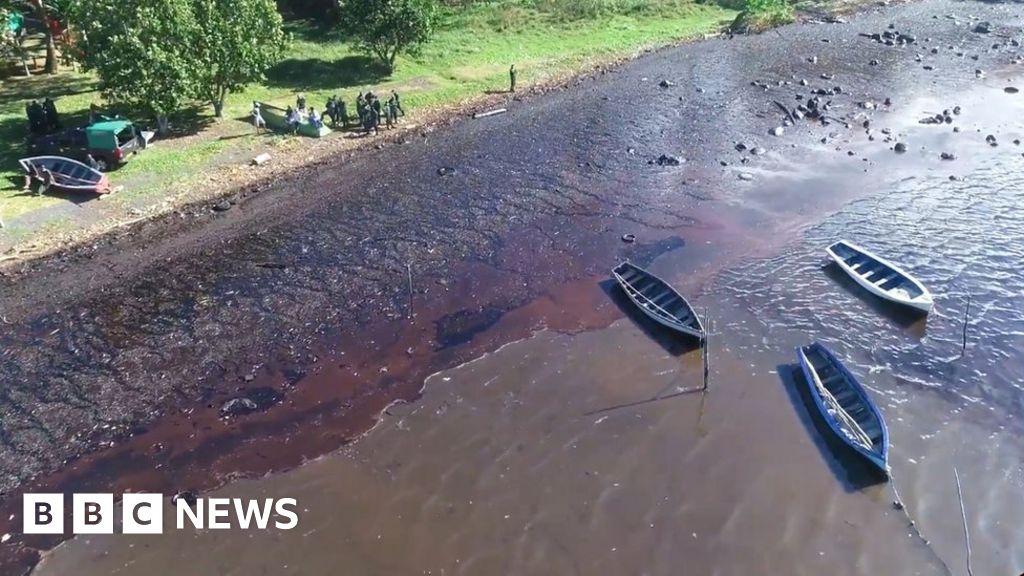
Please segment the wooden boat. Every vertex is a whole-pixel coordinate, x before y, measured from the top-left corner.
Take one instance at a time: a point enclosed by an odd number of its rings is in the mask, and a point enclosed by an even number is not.
[[[933,305],[932,297],[928,290],[916,279],[896,265],[852,243],[842,240],[827,247],[826,252],[835,262],[862,287],[881,298],[917,309],[927,313]]]
[[[34,171],[39,174],[44,168],[49,170],[54,176],[53,186],[66,191],[79,192],[89,192],[99,194],[105,194],[110,192],[110,185],[107,176],[98,170],[94,169],[87,165],[72,159],[60,156],[37,156],[20,159],[19,162],[27,173]]]
[[[648,316],[657,322],[675,331],[700,339],[704,338],[705,330],[696,312],[684,297],[663,280],[643,269],[626,261],[614,268],[612,272],[614,277],[631,300]]]
[[[888,432],[881,414],[864,388],[848,369],[823,345],[817,342],[797,349],[799,361],[816,407],[837,438],[862,456],[888,477],[889,471],[887,462],[888,450]]]

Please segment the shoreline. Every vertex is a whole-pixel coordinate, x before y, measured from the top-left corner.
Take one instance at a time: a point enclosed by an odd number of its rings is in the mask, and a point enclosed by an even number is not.
[[[348,161],[380,151],[383,147],[400,146],[415,138],[426,139],[434,132],[461,122],[478,121],[473,115],[502,103],[527,103],[537,98],[601,76],[646,55],[692,43],[720,39],[726,32],[720,29],[716,32],[705,32],[664,43],[637,46],[626,54],[598,60],[570,71],[521,88],[518,92],[485,93],[457,101],[425,108],[396,128],[373,136],[344,132],[321,139],[294,137],[284,141],[282,146],[292,154],[273,154],[266,166],[251,166],[247,163],[220,165],[203,174],[206,182],[215,181],[227,171],[232,179],[228,184],[203,191],[203,183],[194,183],[187,189],[148,207],[139,214],[128,218],[105,221],[68,233],[21,241],[0,254],[0,279],[20,276],[30,268],[53,259],[75,258],[92,243],[104,243],[117,236],[134,235],[149,224],[160,224],[175,214],[203,212],[209,219],[217,216],[211,205],[228,200],[233,206],[290,176],[286,173],[301,169],[315,169],[339,160]]]

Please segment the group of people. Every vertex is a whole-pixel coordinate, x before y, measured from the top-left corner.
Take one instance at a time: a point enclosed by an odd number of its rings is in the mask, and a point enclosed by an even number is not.
[[[348,129],[355,118],[350,118],[347,105],[344,100],[335,95],[328,98],[324,108],[324,116],[320,115],[313,107],[309,106],[305,94],[298,94],[294,107],[289,105],[284,114],[287,125],[294,133],[304,121],[318,129],[324,125],[324,117],[330,119],[331,126],[336,128],[340,126],[344,129]],[[359,93],[356,99],[357,126],[362,128],[366,134],[372,131],[377,134],[382,121],[388,129],[397,125],[399,117],[405,115],[398,93],[392,89],[390,97],[383,103],[373,92]],[[266,122],[262,115],[259,103],[254,101],[251,116],[258,135],[266,127]]]
[[[358,95],[356,102],[359,124],[366,134],[372,130],[377,135],[382,117],[388,129],[397,125],[399,115],[404,116],[405,112],[401,105],[398,93],[392,89],[391,95],[383,105],[380,98],[372,92],[368,92],[364,95],[361,91]]]
[[[26,113],[31,133],[36,135],[47,134],[60,130],[61,124],[57,110],[54,101],[47,97],[41,104],[36,99],[26,105]]]

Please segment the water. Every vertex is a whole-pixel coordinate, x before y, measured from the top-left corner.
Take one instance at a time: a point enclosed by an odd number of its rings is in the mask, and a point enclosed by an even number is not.
[[[344,565],[346,573],[497,574],[678,573],[682,566],[720,575],[760,573],[865,575],[961,573],[965,560],[953,466],[961,473],[977,573],[1010,574],[1024,565],[1022,444],[1019,439],[1024,361],[1024,277],[1015,268],[1022,260],[1024,177],[1005,156],[980,158],[962,181],[935,174],[895,179],[885,192],[861,197],[771,248],[773,255],[742,258],[703,286],[694,303],[714,310],[712,392],[633,404],[700,384],[700,358],[692,348],[659,346],[633,317],[604,330],[574,335],[545,332],[428,379],[422,402],[394,407],[374,431],[352,447],[286,474],[232,484],[219,492],[232,497],[298,496],[303,513],[300,529],[288,533],[180,532],[154,540],[132,537],[81,537],[55,551],[38,573],[172,573],[185,554],[195,570],[226,574],[330,572]],[[891,506],[892,488],[867,482],[857,463],[837,454],[808,413],[794,369],[794,348],[813,339],[825,340],[870,388],[890,425],[894,480],[916,527]],[[936,309],[924,320],[870,297],[825,262],[823,247],[843,236],[903,264],[936,294]],[[691,291],[699,288],[679,271],[716,255],[703,246],[672,246],[652,267]],[[967,351],[961,356],[963,313],[968,292],[972,300]]]

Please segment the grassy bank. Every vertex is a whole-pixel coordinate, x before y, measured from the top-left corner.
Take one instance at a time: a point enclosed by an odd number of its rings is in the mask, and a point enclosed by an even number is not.
[[[0,210],[8,228],[0,232],[0,246],[11,246],[10,238],[37,237],[59,220],[61,227],[84,226],[91,221],[160,203],[172,191],[204,184],[215,171],[239,164],[261,150],[297,151],[310,142],[282,136],[255,136],[246,119],[253,99],[285,105],[293,103],[297,92],[304,92],[311,104],[321,111],[328,96],[336,94],[346,99],[351,115],[358,90],[399,91],[412,123],[425,109],[453,106],[474,97],[508,88],[508,64],[516,63],[521,87],[544,82],[630,54],[641,48],[659,46],[710,31],[733,19],[735,12],[685,0],[506,0],[446,9],[443,22],[433,40],[414,56],[399,57],[395,74],[388,76],[374,61],[359,53],[329,24],[306,21],[287,22],[293,40],[283,60],[268,71],[265,81],[227,99],[224,119],[214,120],[211,107],[199,107],[172,118],[176,134],[160,141],[110,176],[113,184],[123,186],[123,191],[102,202],[89,201],[72,210],[67,198],[29,196],[21,192],[17,158],[23,154],[23,140],[27,132],[24,109],[30,99],[54,98],[64,119],[84,119],[90,103],[103,104],[93,77],[75,72],[4,79],[0,92]]]

